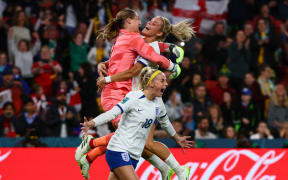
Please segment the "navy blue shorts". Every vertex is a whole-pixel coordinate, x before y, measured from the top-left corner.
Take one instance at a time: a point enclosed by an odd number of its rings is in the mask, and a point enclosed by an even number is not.
[[[130,157],[129,153],[125,152],[112,151],[107,149],[106,152],[105,157],[106,155],[106,160],[108,164],[111,171],[112,171],[116,168],[123,166],[129,165],[133,166],[134,169],[136,169],[138,161]]]

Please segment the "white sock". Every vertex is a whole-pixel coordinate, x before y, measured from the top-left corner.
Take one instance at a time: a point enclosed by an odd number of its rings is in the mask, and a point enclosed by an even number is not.
[[[162,161],[159,157],[153,154],[149,159],[147,159],[148,161],[162,173],[169,173],[170,169],[166,163]]]
[[[180,165],[171,152],[169,156],[165,161],[170,168],[174,170],[178,177],[184,173],[185,173],[185,169],[182,167]]]

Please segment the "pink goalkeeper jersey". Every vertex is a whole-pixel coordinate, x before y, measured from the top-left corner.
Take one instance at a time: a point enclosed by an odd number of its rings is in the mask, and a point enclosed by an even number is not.
[[[166,69],[168,69],[170,62],[167,58],[158,54],[153,48],[144,42],[144,40],[139,33],[126,31],[128,30],[121,29],[119,34],[115,41],[111,54],[109,61],[108,76],[131,69],[134,65],[135,59],[139,55],[155,64],[157,64]],[[132,88],[132,78],[126,81],[114,82],[107,84],[103,90],[112,89],[125,89],[131,92]],[[163,46],[165,45],[160,44]]]

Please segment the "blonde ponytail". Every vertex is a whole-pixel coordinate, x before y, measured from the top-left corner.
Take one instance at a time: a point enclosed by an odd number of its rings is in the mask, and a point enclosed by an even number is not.
[[[189,41],[192,37],[193,35],[194,37],[195,32],[192,26],[191,25],[188,20],[184,20],[174,25],[172,25],[171,30],[171,34],[172,34],[178,39],[182,41]]]
[[[162,41],[164,41],[170,33],[174,35],[178,40],[185,41],[189,41],[195,34],[194,28],[192,27],[191,23],[187,20],[180,21],[180,22],[174,25],[171,25],[170,21],[166,18],[161,16],[156,16],[159,17],[162,21],[161,33],[162,31],[163,33],[163,34],[161,38]]]

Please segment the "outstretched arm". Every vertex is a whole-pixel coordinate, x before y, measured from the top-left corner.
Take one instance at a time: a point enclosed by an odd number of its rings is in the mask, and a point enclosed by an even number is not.
[[[90,19],[90,23],[87,31],[85,36],[84,41],[84,43],[85,41],[88,45],[90,38],[93,28],[94,23],[94,19]]]
[[[132,48],[141,56],[146,59],[155,64],[157,64],[166,69],[171,70],[173,69],[174,65],[173,63],[163,56],[162,56],[155,51],[153,47],[152,47],[143,41],[145,40],[139,35],[132,40],[131,43]]]
[[[79,124],[82,126],[81,129],[82,130],[86,133],[89,129],[93,129],[92,128],[106,123],[114,119],[119,115],[121,114],[121,108],[116,105],[110,110],[104,113],[103,113],[90,121],[89,120],[88,122],[86,117],[84,117],[84,122]]]

